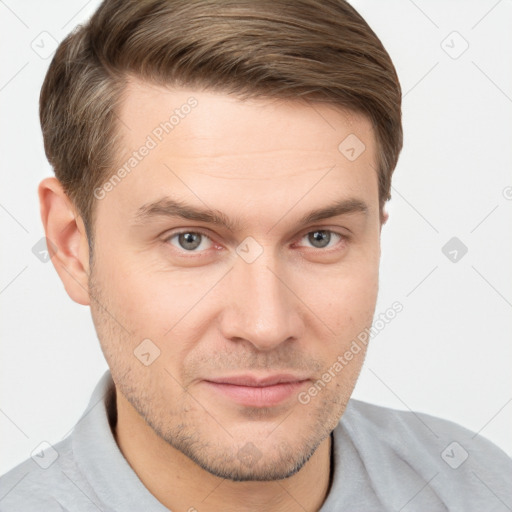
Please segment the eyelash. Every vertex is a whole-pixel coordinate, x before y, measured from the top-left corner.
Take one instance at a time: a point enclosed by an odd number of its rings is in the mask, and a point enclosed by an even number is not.
[[[298,239],[301,240],[309,234],[319,231],[323,231],[339,237],[339,240],[335,247],[327,248],[319,248],[309,247],[308,249],[327,253],[333,251],[338,244],[349,240],[349,236],[330,229],[317,228],[308,231],[300,235]],[[193,230],[189,229],[187,230],[182,230],[169,235],[164,238],[164,243],[170,244],[170,241],[179,235],[188,233],[197,234],[210,240],[214,245],[215,243],[207,233],[198,229]],[[176,251],[181,254],[197,255],[201,255],[209,249],[201,251],[187,251],[184,249],[173,246]],[[184,256],[187,257],[195,257],[193,256]]]

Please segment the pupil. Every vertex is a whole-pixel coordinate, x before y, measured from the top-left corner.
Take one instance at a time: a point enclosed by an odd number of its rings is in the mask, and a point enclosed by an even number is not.
[[[316,247],[322,248],[328,245],[330,241],[330,234],[328,231],[322,230],[321,231],[317,231],[313,232],[309,235],[309,241]]]
[[[193,249],[197,248],[200,244],[200,233],[183,233],[179,235],[179,241],[183,248],[188,249]]]

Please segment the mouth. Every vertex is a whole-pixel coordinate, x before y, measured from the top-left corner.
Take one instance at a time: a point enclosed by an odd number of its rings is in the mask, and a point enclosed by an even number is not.
[[[254,407],[270,407],[278,405],[296,394],[311,379],[304,377],[287,374],[277,374],[260,377],[252,375],[242,375],[204,380],[203,382],[214,392],[231,400],[243,406]]]

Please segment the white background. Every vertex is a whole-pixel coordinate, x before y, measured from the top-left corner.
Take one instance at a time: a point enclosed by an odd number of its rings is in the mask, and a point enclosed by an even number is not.
[[[352,2],[381,39],[395,63],[403,89],[404,148],[394,178],[389,223],[384,227],[380,293],[376,313],[383,312],[397,299],[405,308],[373,341],[353,397],[398,409],[409,409],[447,418],[487,437],[512,455],[512,390],[512,314],[512,199],[512,151],[512,31],[512,2],[491,0],[358,0]],[[0,389],[0,474],[27,458],[41,441],[58,442],[68,433],[87,405],[91,391],[107,367],[100,350],[88,309],[69,300],[51,263],[41,263],[31,251],[43,235],[36,192],[39,181],[52,173],[44,154],[38,119],[38,94],[51,57],[43,59],[31,48],[32,40],[60,41],[75,25],[91,15],[99,1],[65,0],[49,2],[4,0],[0,4],[0,134],[1,158],[0,217],[1,248],[0,281],[1,332]],[[455,235],[469,248],[467,254],[454,264],[440,250]],[[464,42],[451,32],[457,31],[470,47],[455,60],[445,51],[458,52]]]

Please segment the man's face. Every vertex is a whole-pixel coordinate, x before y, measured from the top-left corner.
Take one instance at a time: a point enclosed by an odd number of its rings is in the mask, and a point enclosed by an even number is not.
[[[371,325],[377,295],[380,248],[380,223],[374,135],[368,119],[320,104],[256,99],[245,102],[224,94],[183,89],[171,90],[131,80],[119,112],[122,141],[118,170],[137,151],[137,155],[113,183],[97,191],[93,265],[89,282],[93,320],[122,403],[144,418],[160,437],[214,475],[235,480],[266,480],[284,478],[299,470],[336,425],[348,402],[364,359],[364,348],[337,373],[331,369],[360,332]],[[173,216],[172,200],[198,210],[212,210],[230,223],[230,227],[202,218]],[[303,221],[307,214],[344,201],[344,208],[331,217]],[[178,108],[171,125],[162,126]],[[322,377],[330,368],[331,378]]]

